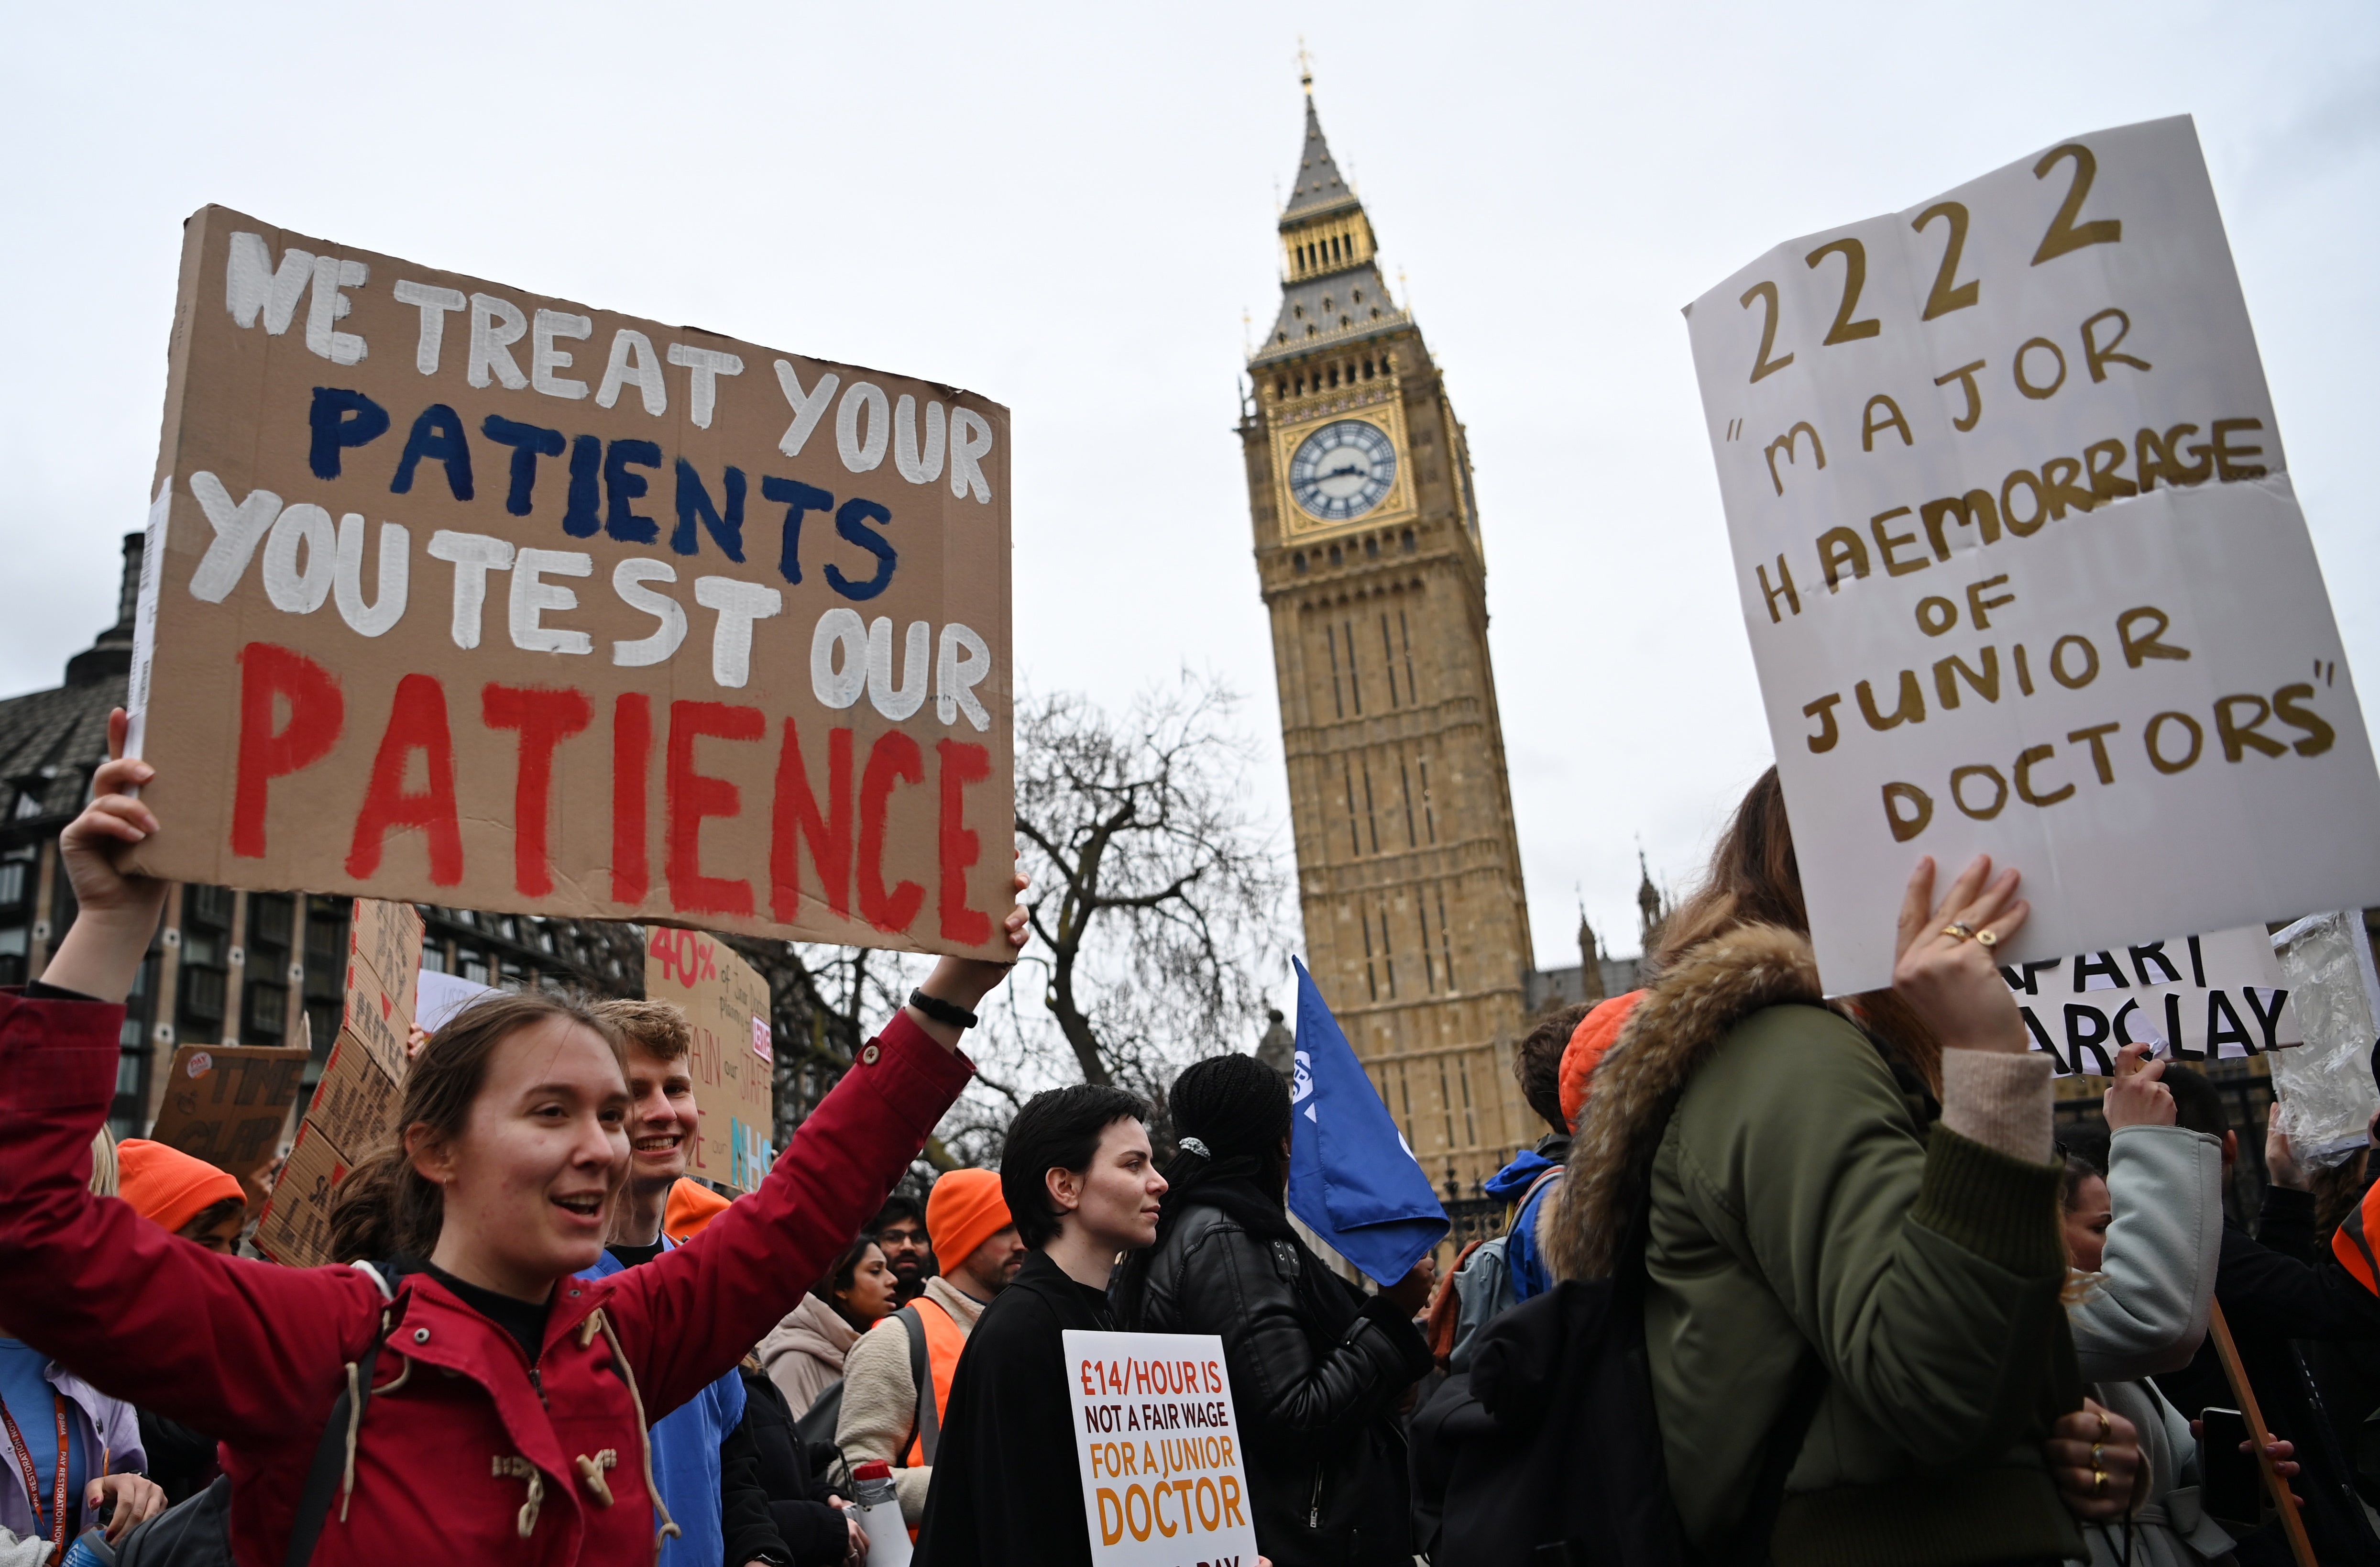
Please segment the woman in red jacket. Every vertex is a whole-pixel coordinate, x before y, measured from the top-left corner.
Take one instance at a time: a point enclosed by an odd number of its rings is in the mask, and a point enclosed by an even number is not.
[[[86,1190],[91,1138],[113,1099],[125,998],[159,918],[164,888],[115,871],[111,855],[161,829],[150,808],[124,793],[154,776],[144,761],[112,759],[94,777],[94,799],[60,840],[80,911],[40,983],[0,1002],[0,1280],[12,1330],[111,1393],[219,1435],[233,1484],[232,1542],[239,1561],[282,1562],[317,1440],[369,1350],[380,1346],[365,1415],[346,1431],[347,1466],[312,1560],[322,1564],[469,1561],[648,1567],[666,1528],[647,1481],[645,1427],[735,1365],[876,1210],[970,1075],[953,1025],[905,1007],[804,1124],[758,1194],[733,1205],[690,1244],[599,1282],[572,1278],[601,1251],[608,1202],[627,1170],[626,1089],[613,1040],[575,1007],[519,997],[428,1048],[405,1095],[404,1156],[374,1166],[390,1236],[428,1249],[390,1277],[366,1266],[292,1269],[214,1255]],[[921,990],[934,1012],[961,1014],[1006,974],[1002,966],[944,957]],[[1023,942],[1021,910],[1006,921],[1012,946]],[[111,717],[111,752],[121,753],[122,713]]]

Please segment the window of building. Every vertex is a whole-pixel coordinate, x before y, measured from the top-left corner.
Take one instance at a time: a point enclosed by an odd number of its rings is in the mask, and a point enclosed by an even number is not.
[[[296,897],[286,893],[250,893],[248,902],[248,915],[242,1039],[255,1037],[260,1043],[280,1043],[287,1030],[289,991],[286,977],[294,956]]]
[[[1304,574],[1306,569],[1306,559],[1303,551],[1293,553],[1293,571],[1297,574]]]
[[[325,1063],[343,1022],[344,992],[352,901],[344,898],[311,896],[307,899],[303,993],[314,1060]]]
[[[230,927],[236,897],[228,888],[195,884],[185,887],[181,928],[182,938],[177,1003],[177,1038],[184,1043],[208,1043],[237,1034],[237,1019],[228,1017]]]
[[[11,849],[0,857],[0,908],[13,909],[20,907],[28,902],[36,885],[39,849],[37,844],[28,844]]]

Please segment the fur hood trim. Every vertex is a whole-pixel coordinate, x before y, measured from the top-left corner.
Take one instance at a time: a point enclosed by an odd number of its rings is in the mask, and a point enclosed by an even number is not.
[[[1825,1003],[1809,940],[1778,926],[1749,924],[1701,944],[1681,957],[1646,995],[1595,1072],[1585,1114],[1569,1158],[1566,1176],[1541,1206],[1539,1242],[1557,1278],[1593,1279],[1609,1276],[1672,1110],[1683,1088],[1737,1021],[1764,1007],[1785,1002]]]

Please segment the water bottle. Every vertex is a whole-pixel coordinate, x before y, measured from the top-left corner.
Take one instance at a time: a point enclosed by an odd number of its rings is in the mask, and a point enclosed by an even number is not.
[[[869,1540],[868,1567],[910,1567],[912,1542],[902,1515],[890,1464],[881,1461],[868,1461],[856,1465],[851,1472],[860,1523]]]

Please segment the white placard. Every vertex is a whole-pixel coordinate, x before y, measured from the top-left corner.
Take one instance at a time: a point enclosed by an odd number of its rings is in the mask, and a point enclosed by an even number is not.
[[[1981,851],[2024,872],[2033,917],[2002,959],[2020,962],[2380,901],[2380,783],[2323,581],[2291,485],[2251,326],[2192,123],[2178,117],[2087,134],[2008,165],[1932,200],[1779,246],[1688,307],[1690,330],[1748,626],[1791,819],[1818,962],[1830,993],[1888,983],[1897,908],[1921,854],[1954,871]]]
[[[481,995],[492,992],[492,988],[437,970],[425,969],[420,972],[416,1024],[423,1029],[433,1033],[466,1005]]]
[[[1081,1486],[1096,1567],[1255,1567],[1257,1552],[1231,1390],[1219,1336],[1067,1330],[1063,1338]]]
[[[2019,1002],[2034,1050],[2050,1055],[2056,1075],[2110,1075],[2117,1052],[2127,1043],[2149,1043],[2153,1056],[2189,1063],[2238,1058],[2299,1046],[2304,1041],[2287,980],[2263,927],[2247,928],[2034,960],[2004,967],[2002,973]]]

